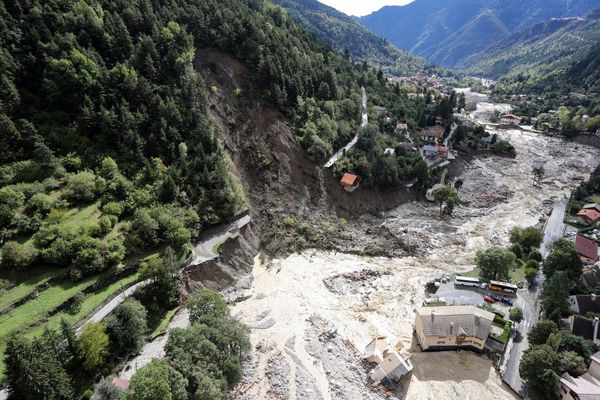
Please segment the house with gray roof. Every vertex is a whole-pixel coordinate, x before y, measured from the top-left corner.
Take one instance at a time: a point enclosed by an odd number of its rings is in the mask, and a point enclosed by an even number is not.
[[[441,307],[421,307],[416,309],[415,329],[419,344],[423,350],[446,350],[466,347],[478,350],[483,350],[486,341],[490,333],[495,314],[473,306],[443,306]]]
[[[573,377],[567,373],[564,373],[560,378],[560,394],[562,400],[596,400],[600,399],[600,351],[591,356],[591,363],[586,373],[578,377]]]

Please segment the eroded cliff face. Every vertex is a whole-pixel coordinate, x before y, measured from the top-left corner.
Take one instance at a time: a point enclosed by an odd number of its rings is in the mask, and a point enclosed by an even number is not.
[[[250,274],[254,264],[254,258],[258,254],[260,242],[255,224],[250,224],[240,229],[239,237],[228,240],[221,245],[219,251],[220,258],[197,265],[192,265],[185,269],[182,276],[185,291],[184,295],[205,287],[218,291],[227,292],[231,297],[235,291],[248,289],[251,283]]]

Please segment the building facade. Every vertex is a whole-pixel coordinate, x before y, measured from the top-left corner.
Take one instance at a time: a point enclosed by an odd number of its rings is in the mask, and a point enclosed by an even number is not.
[[[489,335],[494,318],[494,314],[473,306],[444,306],[440,307],[421,307],[416,309],[415,329],[418,342],[423,350],[447,350],[459,348],[472,348],[479,351],[485,347],[485,343]]]

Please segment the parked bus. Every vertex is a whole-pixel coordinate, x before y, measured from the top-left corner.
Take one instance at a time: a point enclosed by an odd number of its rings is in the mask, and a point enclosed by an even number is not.
[[[475,278],[468,277],[456,276],[454,283],[457,286],[464,286],[479,287],[480,283],[479,279]]]
[[[514,284],[504,282],[494,281],[490,281],[489,286],[488,284],[488,289],[500,292],[512,294],[516,294],[518,289],[518,286]]]

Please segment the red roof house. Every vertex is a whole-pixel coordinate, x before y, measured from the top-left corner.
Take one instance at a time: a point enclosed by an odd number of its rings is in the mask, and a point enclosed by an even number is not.
[[[512,124],[519,124],[521,121],[521,117],[512,114],[503,115],[501,119],[503,123]]]
[[[596,203],[591,203],[583,206],[583,209],[593,209],[599,212],[600,212],[600,205]]]
[[[597,210],[593,208],[585,208],[580,210],[577,214],[579,218],[581,223],[586,224],[591,224],[597,222],[600,218],[600,212]]]
[[[351,192],[355,190],[359,186],[360,182],[360,177],[356,175],[348,173],[345,173],[340,181],[340,183],[344,188],[347,191]]]
[[[598,244],[595,242],[589,239],[584,236],[578,234],[576,237],[576,248],[578,253],[583,260],[588,262],[593,263],[597,262],[599,258],[598,255]]]

